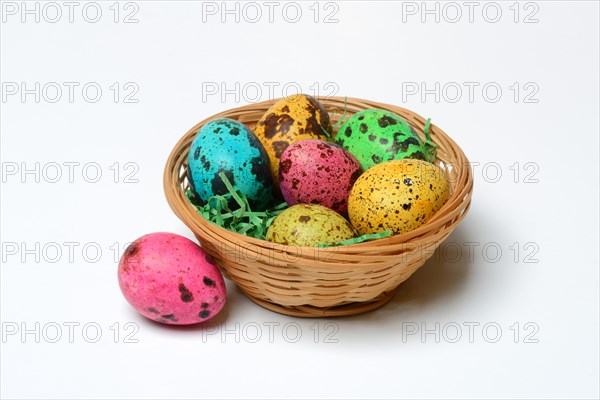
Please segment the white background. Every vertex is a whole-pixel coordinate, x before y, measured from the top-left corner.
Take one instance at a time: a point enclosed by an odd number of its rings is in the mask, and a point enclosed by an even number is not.
[[[313,2],[300,4],[301,20],[293,24],[294,11],[280,2],[269,22],[268,6],[259,2],[263,18],[252,24],[256,11],[239,2],[239,23],[230,15],[204,13],[201,3],[146,1],[115,5],[100,1],[101,19],[94,24],[95,9],[78,2],[70,23],[67,6],[58,3],[63,17],[53,24],[57,10],[38,3],[39,17],[23,13],[21,2],[2,5],[1,50],[2,267],[1,272],[1,394],[3,398],[232,398],[244,397],[460,398],[598,398],[598,259],[599,7],[597,2],[540,1],[532,3],[477,3],[469,22],[469,8],[463,3],[426,3],[439,14],[423,14],[423,3],[351,1],[320,5],[316,23]],[[326,320],[295,319],[269,312],[253,304],[228,281],[228,305],[207,327],[174,328],[158,325],[138,316],[122,297],[116,280],[117,260],[126,243],[148,232],[167,231],[193,237],[169,209],[162,191],[163,164],[174,144],[196,122],[222,110],[280,95],[285,84],[292,94],[298,86],[307,93],[346,95],[402,105],[432,119],[461,145],[474,166],[475,184],[472,209],[435,257],[401,286],[393,301],[378,311],[349,318]],[[92,81],[103,90],[94,104],[92,88],[85,99],[81,88]],[[222,84],[232,91],[223,98],[206,90]],[[21,97],[21,83],[33,91],[39,81],[39,103],[34,93]],[[123,96],[137,88],[136,103],[124,102]],[[62,87],[62,97],[54,103],[53,81]],[[76,82],[72,103],[65,82]],[[124,23],[122,18],[131,13],[138,23]],[[434,91],[421,98],[421,85]],[[466,81],[476,85],[471,99]],[[69,339],[68,323],[78,323]],[[75,163],[72,180],[66,163]],[[102,337],[90,344],[100,327]],[[121,93],[115,102],[115,81]],[[98,169],[103,176],[92,184]]]

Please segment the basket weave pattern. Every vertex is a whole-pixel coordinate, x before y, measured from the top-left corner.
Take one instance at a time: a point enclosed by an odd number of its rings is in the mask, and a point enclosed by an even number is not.
[[[167,160],[164,176],[164,188],[167,201],[174,212],[193,232],[207,253],[212,256],[225,276],[234,281],[247,296],[259,305],[276,312],[299,317],[318,317],[350,315],[365,312],[380,307],[392,298],[399,284],[408,278],[431,256],[439,245],[465,216],[470,206],[473,183],[472,173],[467,159],[460,147],[433,123],[430,127],[431,138],[438,146],[436,164],[445,170],[450,181],[451,193],[449,200],[426,224],[410,232],[382,239],[352,245],[327,248],[314,248],[286,246],[241,235],[217,226],[202,218],[184,196],[187,188],[186,167],[188,151],[195,135],[202,125],[216,118],[233,118],[253,129],[260,118],[279,98],[226,111],[205,119],[190,129],[178,142]],[[359,111],[370,108],[384,109],[402,116],[423,137],[425,119],[411,111],[395,106],[354,98],[329,97],[319,99],[329,113],[334,125],[346,111],[345,119]]]

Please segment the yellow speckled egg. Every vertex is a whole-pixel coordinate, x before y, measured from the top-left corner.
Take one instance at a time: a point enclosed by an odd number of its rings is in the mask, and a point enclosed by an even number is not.
[[[375,233],[391,230],[395,234],[408,232],[426,223],[444,204],[448,200],[450,192],[449,182],[443,170],[437,166],[424,161],[411,159],[404,159],[385,162],[374,166],[361,175],[355,183],[351,191],[348,202],[349,220],[360,234]]]
[[[323,206],[314,204],[299,204],[290,207],[277,216],[267,230],[266,239],[272,242],[288,245],[299,246],[314,247],[323,244],[331,245],[355,237],[355,231],[348,221],[339,214],[332,210]]]
[[[285,149],[294,142],[305,139],[315,139],[328,140],[326,132],[330,134],[332,130],[329,116],[321,103],[311,96],[302,94],[298,94],[284,98],[275,103],[262,117],[258,122],[254,132],[263,145],[269,157],[273,182],[278,183],[279,160]]]

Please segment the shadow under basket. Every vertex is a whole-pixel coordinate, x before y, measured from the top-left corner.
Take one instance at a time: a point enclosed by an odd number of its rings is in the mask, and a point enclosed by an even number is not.
[[[257,122],[279,98],[229,110],[207,118],[190,129],[178,142],[167,160],[164,175],[164,188],[167,201],[174,212],[192,231],[206,252],[214,258],[224,275],[235,282],[248,297],[260,306],[279,313],[300,317],[326,317],[352,315],[374,310],[391,300],[400,283],[407,279],[432,256],[435,250],[465,216],[470,206],[473,183],[472,173],[468,160],[459,146],[434,124],[430,125],[431,138],[438,146],[436,164],[446,172],[451,188],[450,198],[440,210],[424,225],[410,232],[381,239],[351,245],[326,248],[317,248],[286,246],[241,235],[215,225],[204,219],[187,199],[185,193],[188,187],[186,172],[187,157],[191,143],[199,129],[206,123],[216,118],[229,118],[237,120],[253,130]],[[399,107],[355,98],[328,97],[319,99],[329,113],[333,125],[346,113],[345,119],[362,110],[372,108],[387,110],[402,116],[424,139],[423,131],[426,120],[413,112]]]

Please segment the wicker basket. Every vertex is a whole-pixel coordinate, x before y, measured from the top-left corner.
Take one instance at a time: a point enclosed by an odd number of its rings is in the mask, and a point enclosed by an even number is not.
[[[226,277],[234,281],[252,301],[272,311],[299,317],[319,317],[351,315],[373,310],[387,303],[393,296],[399,284],[411,276],[433,253],[437,247],[451,232],[466,214],[470,205],[473,183],[471,170],[466,157],[458,145],[432,123],[430,131],[433,140],[438,146],[436,163],[446,171],[451,185],[451,196],[444,206],[426,224],[411,232],[382,239],[352,245],[319,249],[281,245],[244,236],[219,227],[202,218],[185,197],[187,187],[186,166],[188,151],[194,136],[202,125],[215,118],[226,117],[240,121],[252,129],[268,108],[279,99],[275,99],[226,111],[205,119],[190,129],[178,142],[167,160],[164,176],[164,188],[167,201],[174,212],[193,232],[207,253],[213,257]],[[389,110],[403,117],[422,135],[425,121],[421,116],[400,107],[352,98],[329,97],[319,99],[330,114],[333,124],[341,118],[345,109],[348,117],[357,112],[369,108]]]

